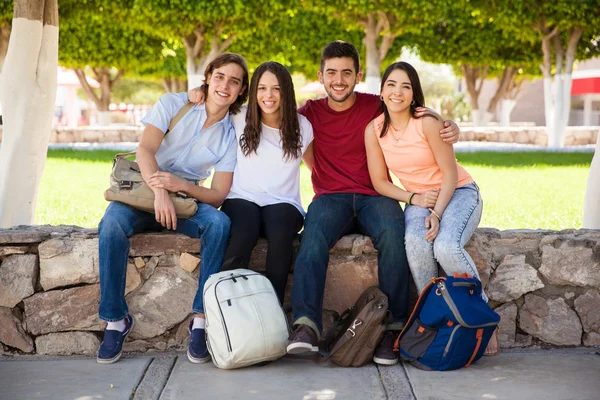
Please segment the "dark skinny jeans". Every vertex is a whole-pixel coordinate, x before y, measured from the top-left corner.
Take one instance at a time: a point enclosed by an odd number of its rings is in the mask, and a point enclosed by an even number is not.
[[[298,231],[302,228],[303,222],[302,214],[293,206],[287,203],[280,203],[261,207],[254,203],[243,199],[227,199],[220,208],[231,220],[230,236],[224,259],[225,266],[221,270],[240,268],[248,268],[250,257],[259,237],[266,238],[268,245],[266,261],[266,275],[273,285],[279,299],[283,303],[288,276],[292,264],[293,254],[292,242]],[[230,263],[227,262],[239,256],[238,262]]]

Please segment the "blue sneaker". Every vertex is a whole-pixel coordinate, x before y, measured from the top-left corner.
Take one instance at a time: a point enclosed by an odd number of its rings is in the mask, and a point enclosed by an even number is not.
[[[187,352],[187,356],[190,362],[197,364],[202,363],[207,363],[210,359],[210,354],[207,348],[206,343],[205,329],[192,329],[193,323],[193,318],[189,324],[188,329],[190,336],[190,341]]]
[[[97,357],[97,362],[101,364],[111,364],[116,362],[121,358],[122,352],[122,347],[125,340],[134,325],[133,316],[129,315],[125,319],[126,329],[122,332],[115,330],[105,330],[103,341],[100,346]]]

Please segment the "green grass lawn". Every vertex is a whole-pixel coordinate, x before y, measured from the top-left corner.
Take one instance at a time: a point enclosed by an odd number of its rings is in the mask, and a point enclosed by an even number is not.
[[[588,153],[503,153],[481,152],[479,153],[457,153],[458,160],[469,172],[480,186],[484,203],[483,217],[480,226],[502,229],[540,228],[556,230],[581,227],[583,203],[589,167],[593,155]],[[108,203],[103,199],[103,192],[107,188],[112,159],[116,151],[91,151],[50,150],[40,189],[36,214],[38,224],[68,224],[86,227],[96,227]],[[309,172],[304,166],[301,171],[301,191],[303,206],[308,207],[313,195]]]

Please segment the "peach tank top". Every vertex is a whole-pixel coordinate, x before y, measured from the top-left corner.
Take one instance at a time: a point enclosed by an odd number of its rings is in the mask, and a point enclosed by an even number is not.
[[[382,150],[387,167],[396,176],[407,191],[420,193],[427,190],[441,187],[443,175],[435,159],[433,152],[423,131],[423,118],[416,119],[412,118],[399,140],[394,139],[394,129],[390,124],[387,134],[381,139],[380,134],[384,120],[384,115],[382,114],[374,120],[375,132]],[[458,179],[456,188],[475,182],[467,171],[457,163]]]

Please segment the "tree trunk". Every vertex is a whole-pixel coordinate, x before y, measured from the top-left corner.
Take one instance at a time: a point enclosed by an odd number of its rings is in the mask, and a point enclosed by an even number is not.
[[[486,117],[482,110],[480,110],[478,102],[479,97],[489,66],[477,67],[466,64],[462,64],[461,67],[466,84],[472,110],[472,118],[475,126],[480,126],[485,123]]]
[[[205,27],[201,25],[197,26],[192,33],[184,38],[183,41],[186,53],[186,69],[188,84],[188,89],[192,89],[202,85],[204,78],[204,72],[209,63],[215,58],[225,52],[230,46],[235,36],[234,34],[229,35],[227,39],[220,43],[219,39],[221,28],[221,23],[214,27],[214,35],[210,45],[209,54],[203,55],[207,42],[205,32]]]
[[[583,221],[582,227],[585,229],[600,229],[600,179],[597,178],[600,176],[600,134],[596,144],[595,152],[590,169],[587,182],[587,187],[584,200]]]
[[[2,70],[7,51],[10,37],[11,26],[10,24],[3,27],[0,27],[0,73]]]
[[[557,142],[554,121],[555,106],[552,86],[552,50],[551,41],[558,32],[557,28],[551,31],[545,26],[545,21],[543,18],[538,25],[538,30],[542,36],[541,38],[543,57],[543,62],[540,68],[543,74],[544,92],[545,121],[548,140],[548,146],[551,146]]]
[[[504,98],[509,88],[513,86],[513,81],[515,80],[518,69],[517,67],[511,67],[509,66],[504,69],[502,76],[498,79],[498,83],[497,87],[496,92],[490,101],[487,109],[488,113],[494,114],[500,101],[500,100]]]
[[[0,227],[5,228],[17,225],[34,223],[39,184],[45,164],[56,95],[58,54],[58,0],[15,0],[11,37],[0,81],[0,100],[2,104],[4,128],[2,145],[0,151]]]
[[[500,118],[500,126],[507,127],[511,126],[510,125],[510,115],[515,106],[516,102],[515,100],[509,99],[502,99],[501,103]]]
[[[88,83],[87,78],[83,69],[78,68],[74,70],[84,91],[95,104],[97,109],[99,118],[98,123],[103,126],[110,125],[110,117],[108,113],[112,95],[112,90],[115,84],[125,72],[123,70],[119,70],[113,78],[110,68],[101,67],[99,68],[91,68],[94,74],[94,78],[100,85],[100,95],[98,95]]]
[[[362,23],[365,33],[363,40],[366,50],[366,78],[367,92],[375,94],[379,94],[381,81],[380,79],[381,63],[386,56],[396,36],[390,32],[390,25],[389,18],[384,12],[370,12],[366,19]],[[381,43],[379,46],[379,38],[381,37]]]

